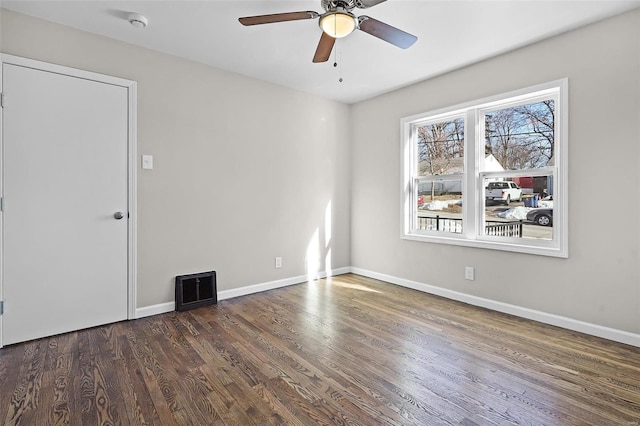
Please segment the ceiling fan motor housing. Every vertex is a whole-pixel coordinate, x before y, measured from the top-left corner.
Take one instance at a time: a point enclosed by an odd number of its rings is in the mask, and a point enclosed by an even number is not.
[[[326,11],[334,10],[339,7],[342,7],[348,11],[350,11],[355,8],[366,9],[374,6],[385,1],[386,0],[321,0],[321,4],[322,8]]]
[[[356,0],[321,0],[321,5],[323,9],[327,12],[334,11],[339,8],[342,8],[349,12],[356,7]]]

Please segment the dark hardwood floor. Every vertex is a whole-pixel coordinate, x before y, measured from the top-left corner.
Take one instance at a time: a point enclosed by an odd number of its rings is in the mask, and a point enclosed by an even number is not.
[[[57,424],[88,425],[280,425],[640,425],[640,349],[471,306],[359,276],[346,275],[218,302],[218,305],[180,313],[174,312],[0,348],[0,425],[40,425]]]

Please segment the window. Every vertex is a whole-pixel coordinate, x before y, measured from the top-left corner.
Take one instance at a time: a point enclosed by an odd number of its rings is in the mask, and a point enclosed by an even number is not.
[[[568,83],[566,79],[453,107],[402,119],[403,151],[403,221],[402,238],[428,242],[445,243],[563,257],[567,257],[567,212],[566,171],[567,133],[566,112]]]

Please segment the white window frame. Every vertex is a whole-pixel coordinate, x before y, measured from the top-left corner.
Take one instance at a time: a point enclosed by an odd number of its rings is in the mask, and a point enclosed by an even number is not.
[[[402,118],[401,123],[402,158],[401,203],[402,224],[401,239],[433,243],[448,244],[566,258],[568,254],[568,195],[567,191],[568,163],[568,78],[550,82],[450,107]],[[493,172],[482,170],[485,146],[484,133],[484,114],[491,111],[539,101],[545,99],[555,99],[554,162],[552,166],[534,169]],[[485,201],[482,183],[485,178],[505,178],[517,176],[553,176],[553,190],[554,202],[552,239],[514,238],[484,235],[485,223]],[[462,116],[465,117],[464,136],[464,173],[438,176],[417,176],[417,147],[415,131],[417,127]],[[454,233],[416,229],[417,205],[417,186],[420,181],[455,180],[462,179],[463,205],[463,223],[462,233]]]

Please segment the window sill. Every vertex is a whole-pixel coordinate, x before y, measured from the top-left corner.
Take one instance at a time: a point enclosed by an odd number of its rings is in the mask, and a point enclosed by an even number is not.
[[[462,246],[485,249],[497,250],[520,253],[563,258],[568,258],[568,250],[565,248],[553,246],[551,241],[527,240],[527,244],[523,244],[522,239],[507,241],[497,241],[473,239],[460,235],[456,236],[448,236],[402,233],[401,239],[421,242]]]

